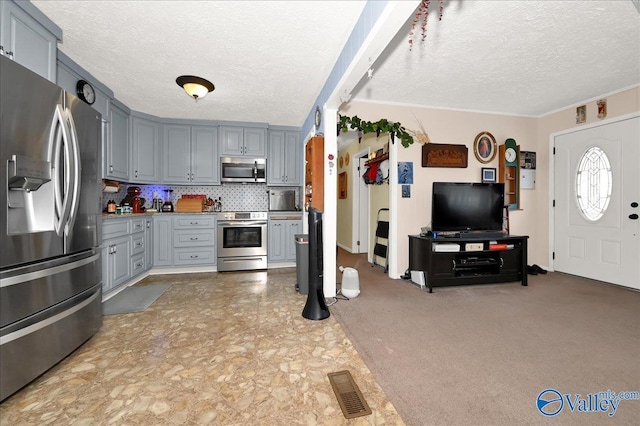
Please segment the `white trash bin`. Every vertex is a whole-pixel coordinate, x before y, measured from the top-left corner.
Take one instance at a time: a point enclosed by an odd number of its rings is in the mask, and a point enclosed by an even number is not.
[[[344,296],[350,299],[358,296],[360,292],[359,283],[359,278],[358,271],[353,268],[340,266],[339,269],[343,275],[342,279],[341,292]]]

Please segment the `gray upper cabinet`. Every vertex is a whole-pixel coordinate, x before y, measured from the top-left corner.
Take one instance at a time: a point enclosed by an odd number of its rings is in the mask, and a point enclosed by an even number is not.
[[[57,82],[56,73],[57,40],[62,40],[62,30],[50,20],[38,9],[29,2],[0,1],[0,44],[6,52],[12,52],[15,61],[45,78],[55,83]]]
[[[164,147],[163,154],[164,158],[163,165],[163,183],[199,184],[220,184],[218,169],[218,129],[214,126],[195,126],[176,124],[165,124],[163,142]]]
[[[220,184],[218,154],[218,131],[217,127],[209,126],[192,126],[191,133],[191,167],[192,179],[191,183],[206,184]]]
[[[165,124],[163,127],[163,182],[168,183],[191,183],[191,128],[187,125]]]
[[[125,181],[129,181],[129,172],[130,168],[129,163],[129,120],[130,112],[124,109],[125,107],[112,101],[110,111],[110,132],[107,131],[103,142],[106,142],[104,146],[104,160],[105,160],[103,173],[104,177]]]
[[[227,126],[220,126],[219,132],[221,151],[220,156],[238,156],[265,157],[266,153],[266,144],[267,130],[264,128],[250,128]]]
[[[159,132],[160,124],[142,117],[131,116],[131,130],[132,164],[130,176],[132,182],[137,183],[157,183],[160,179],[160,149]]]
[[[291,132],[270,130],[269,133],[267,177],[267,184],[273,186],[297,186],[301,185],[301,166],[302,162],[301,155],[300,138],[298,132]]]

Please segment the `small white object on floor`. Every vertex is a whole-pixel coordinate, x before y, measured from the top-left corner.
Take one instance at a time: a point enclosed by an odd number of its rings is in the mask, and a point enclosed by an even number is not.
[[[339,269],[343,274],[341,289],[341,293],[346,297],[350,299],[358,296],[360,292],[359,283],[359,278],[358,271],[353,268],[340,266]]]

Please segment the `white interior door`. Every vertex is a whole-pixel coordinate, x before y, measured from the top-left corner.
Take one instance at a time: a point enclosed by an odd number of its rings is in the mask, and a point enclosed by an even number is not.
[[[361,158],[362,155],[366,155],[366,152],[354,155],[353,164],[353,169],[352,174],[356,180],[354,187],[356,192],[354,199],[354,204],[353,209],[354,219],[353,223],[355,234],[354,236],[355,240],[354,248],[356,253],[367,253],[369,245],[369,192],[367,186],[362,178],[365,168],[364,164],[367,158]]]
[[[580,276],[640,289],[640,221],[637,217],[640,213],[640,142],[640,116],[618,121],[554,137],[555,160],[554,173],[554,270]],[[578,174],[581,164],[584,171]],[[607,203],[606,196],[609,192],[610,196]],[[592,155],[585,158],[587,151]]]

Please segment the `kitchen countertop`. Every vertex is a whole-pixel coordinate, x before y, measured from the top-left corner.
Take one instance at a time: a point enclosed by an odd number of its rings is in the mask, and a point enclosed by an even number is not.
[[[117,214],[109,214],[103,213],[102,215],[103,219],[108,219],[127,218],[144,216],[163,215],[216,215],[221,212],[145,212],[141,213],[132,213],[116,215]]]
[[[102,215],[103,219],[109,219],[128,218],[144,216],[163,215],[217,215],[224,212],[144,212],[142,213],[137,213],[119,214],[121,215],[103,213]],[[268,212],[268,216],[270,219],[281,220],[287,220],[285,219],[296,220],[302,218],[303,212],[299,211],[274,211]]]

